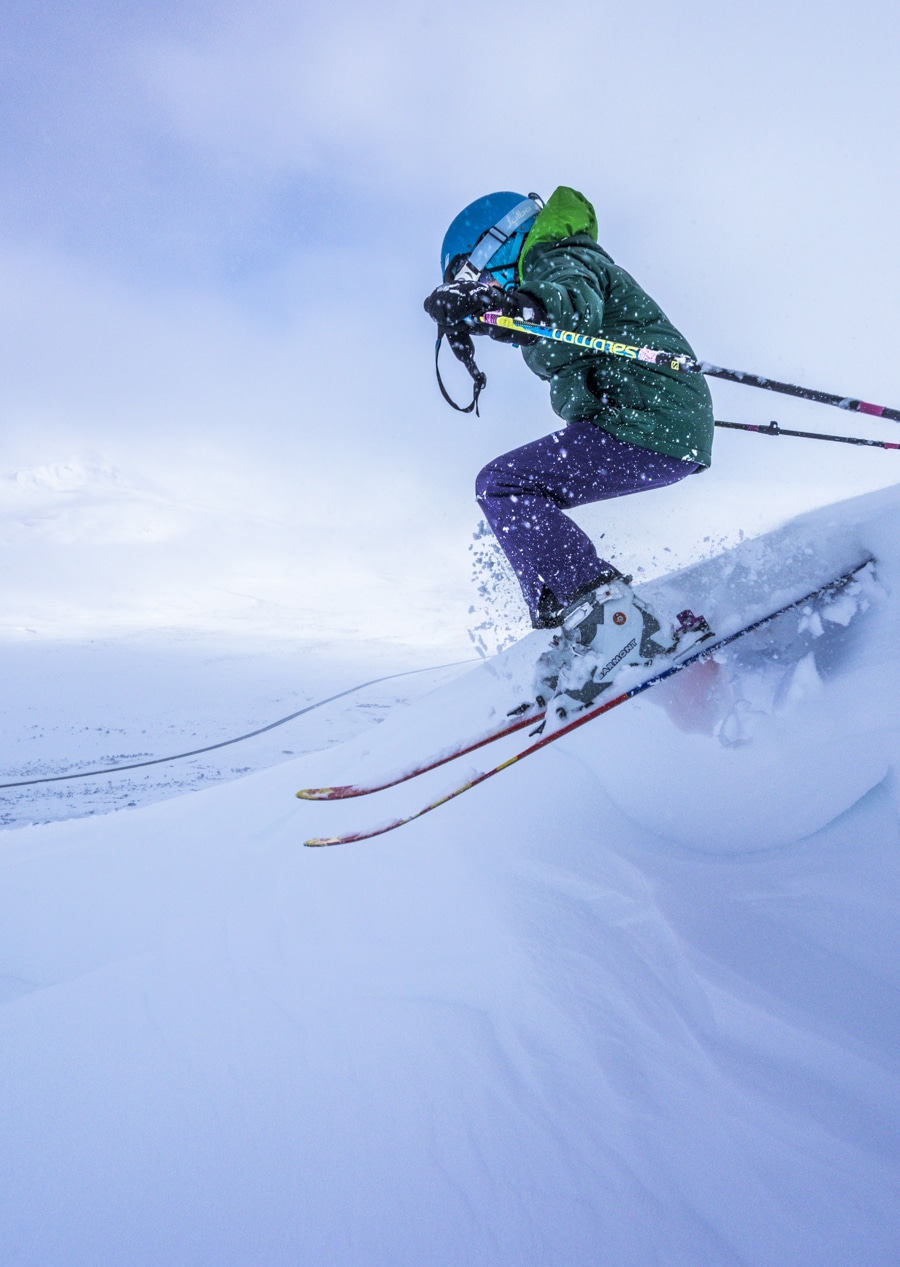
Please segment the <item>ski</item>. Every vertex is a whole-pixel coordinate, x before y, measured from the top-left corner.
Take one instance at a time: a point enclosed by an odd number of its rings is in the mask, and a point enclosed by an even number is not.
[[[370,829],[336,836],[310,838],[303,843],[308,847],[320,847],[346,844],[373,838],[410,823],[486,781],[503,770],[532,755],[591,721],[686,668],[712,655],[750,633],[763,627],[785,614],[819,598],[834,594],[856,579],[873,561],[870,557],[851,570],[801,597],[752,622],[731,634],[704,645],[683,660],[670,665],[612,698],[585,710],[550,733],[543,735],[535,742],[504,761],[480,773],[416,812]]]
[[[428,772],[541,721],[545,715],[545,710],[534,706],[508,715],[504,722],[475,739],[467,740],[402,771],[386,777],[383,781],[369,784],[355,784],[301,789],[295,794],[298,799],[314,801],[332,801],[369,795],[398,785]]]

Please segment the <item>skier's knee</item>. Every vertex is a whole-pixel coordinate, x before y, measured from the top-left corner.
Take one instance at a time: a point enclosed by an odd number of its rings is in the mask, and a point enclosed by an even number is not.
[[[498,474],[494,462],[487,464],[477,475],[475,483],[476,498],[480,503],[498,495]]]

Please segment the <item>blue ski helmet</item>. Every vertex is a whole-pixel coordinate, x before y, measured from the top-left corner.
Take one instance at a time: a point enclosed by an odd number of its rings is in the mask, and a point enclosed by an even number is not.
[[[543,205],[536,194],[523,195],[511,192],[496,192],[482,197],[467,206],[457,215],[446,232],[441,249],[441,268],[444,281],[451,281],[461,274],[469,280],[475,280],[484,272],[490,272],[506,290],[516,284],[515,267],[525,239]]]

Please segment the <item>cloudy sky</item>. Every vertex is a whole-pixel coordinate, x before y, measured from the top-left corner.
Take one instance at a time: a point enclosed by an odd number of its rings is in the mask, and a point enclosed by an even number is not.
[[[262,625],[303,628],[387,634],[401,610],[414,638],[464,634],[475,473],[489,457],[552,429],[545,390],[507,348],[482,350],[490,380],[481,420],[454,414],[440,400],[432,376],[433,333],[420,301],[438,279],[438,247],[448,220],[470,199],[498,187],[549,194],[561,182],[579,188],[597,205],[601,242],[648,288],[705,359],[897,405],[900,397],[894,345],[900,336],[900,266],[897,247],[898,16],[889,3],[662,3],[417,3],[343,4],[82,0],[78,5],[7,0],[0,23],[0,428],[0,561],[8,595],[4,627],[71,628],[94,611],[142,620],[229,620],[252,603]],[[896,480],[897,455],[720,433],[710,476],[585,519],[614,538],[621,563],[651,567],[664,536],[684,559],[695,537],[723,540],[796,509]],[[891,426],[714,384],[718,416],[891,437]]]

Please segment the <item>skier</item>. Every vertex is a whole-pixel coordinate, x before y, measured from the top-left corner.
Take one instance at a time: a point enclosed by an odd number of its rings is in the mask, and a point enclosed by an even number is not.
[[[560,718],[592,704],[623,667],[650,664],[658,655],[679,653],[712,634],[703,618],[682,612],[680,626],[667,638],[651,608],[634,594],[628,577],[599,556],[591,540],[563,511],[582,505],[671,484],[710,466],[714,422],[710,394],[705,379],[478,322],[488,312],[632,345],[648,346],[694,357],[691,347],[647,293],[598,245],[596,213],[583,194],[560,186],[544,204],[535,194],[493,193],[470,204],[450,223],[440,253],[444,281],[425,301],[425,310],[439,324],[438,351],[443,336],[474,379],[473,410],[486,380],[474,361],[473,333],[519,345],[528,368],[549,383],[552,409],[567,423],[564,428],[494,459],[477,475],[476,497],[519,581],[535,627],[560,630],[538,663],[534,694]]]

